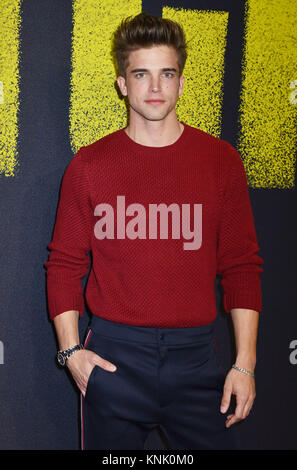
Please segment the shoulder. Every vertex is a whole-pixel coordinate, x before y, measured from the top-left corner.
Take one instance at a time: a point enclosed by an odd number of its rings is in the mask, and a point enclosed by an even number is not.
[[[186,125],[188,129],[188,133],[191,134],[191,138],[198,142],[205,148],[207,148],[215,153],[219,154],[230,155],[237,151],[229,142],[221,138],[215,136],[203,130],[196,127],[191,126],[187,123]]]
[[[235,147],[230,143],[224,139],[214,136],[203,130],[186,124],[188,129],[188,131],[191,136],[191,143],[198,149],[203,148],[204,153],[206,153],[208,158],[218,163],[221,168],[227,170],[234,166],[238,166],[243,167],[242,159],[239,153]]]
[[[78,157],[81,161],[87,164],[97,163],[102,158],[115,152],[119,150],[119,139],[122,129],[120,129],[104,136],[88,145],[80,147],[75,157],[76,158]]]

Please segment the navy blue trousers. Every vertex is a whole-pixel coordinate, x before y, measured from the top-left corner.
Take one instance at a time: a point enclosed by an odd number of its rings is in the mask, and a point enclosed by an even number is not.
[[[160,427],[168,441],[171,449],[193,450],[198,449],[238,449],[238,443],[235,428],[225,428],[226,415],[219,412],[225,378],[218,362],[214,338],[214,324],[198,327],[174,328],[159,328],[128,325],[109,321],[93,315],[85,342],[85,348],[93,351],[117,366],[116,372],[108,372],[98,365],[94,367],[89,378],[85,397],[81,396],[81,449],[111,450],[118,449],[142,450],[149,433],[156,427]]]

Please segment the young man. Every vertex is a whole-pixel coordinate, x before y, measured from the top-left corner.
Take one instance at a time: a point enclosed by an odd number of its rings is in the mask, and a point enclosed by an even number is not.
[[[182,93],[185,80],[182,74],[187,55],[184,33],[179,24],[143,13],[121,23],[114,36],[114,49],[119,69],[117,82],[121,92],[129,101],[129,125],[79,150],[68,166],[64,175],[53,239],[48,246],[51,251],[46,267],[50,317],[54,321],[60,348],[58,359],[68,367],[81,393],[82,449],[143,449],[147,434],[159,424],[173,449],[233,449],[237,447],[233,424],[247,417],[255,397],[254,369],[256,361],[256,342],[261,299],[260,275],[263,271],[249,198],[244,166],[238,153],[229,143],[179,121],[175,109],[178,98]],[[214,346],[214,321],[217,315],[214,287],[216,273],[222,276],[225,310],[232,315],[236,343],[236,362],[225,378],[220,370]],[[87,274],[90,263],[88,253],[92,253],[92,265],[85,296],[93,318],[83,347],[80,343],[77,322],[84,310],[81,279]],[[236,395],[236,410],[226,416],[232,394]]]

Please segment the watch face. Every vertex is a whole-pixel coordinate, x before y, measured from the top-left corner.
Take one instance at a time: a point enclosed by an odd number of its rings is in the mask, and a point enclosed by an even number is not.
[[[65,365],[65,361],[66,362],[64,357],[62,353],[58,352],[57,356],[57,360],[60,365],[63,366]]]

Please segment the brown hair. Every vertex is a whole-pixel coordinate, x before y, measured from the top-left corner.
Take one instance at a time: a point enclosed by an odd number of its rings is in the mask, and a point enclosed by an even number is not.
[[[119,75],[125,76],[127,66],[130,52],[134,51],[141,48],[150,47],[157,45],[165,45],[175,47],[178,57],[179,74],[181,77],[187,56],[187,47],[185,39],[185,34],[182,27],[177,23],[169,19],[161,18],[142,12],[134,17],[130,16],[123,20],[115,32],[113,36],[112,50],[117,62]]]

